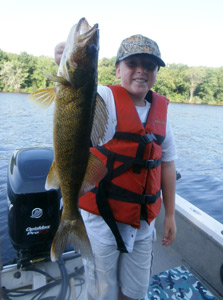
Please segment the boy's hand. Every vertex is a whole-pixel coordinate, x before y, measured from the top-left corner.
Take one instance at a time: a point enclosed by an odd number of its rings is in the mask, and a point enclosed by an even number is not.
[[[162,175],[162,189],[163,199],[165,210],[164,228],[164,232],[162,241],[162,245],[165,246],[169,246],[174,241],[176,234],[175,212],[175,200],[176,178],[176,170],[174,161],[169,161],[171,162],[163,162],[161,166],[162,168],[161,177]]]
[[[162,243],[163,246],[167,246],[171,245],[175,238],[176,234],[176,228],[175,217],[173,216],[166,216],[164,222],[164,232],[163,236]]]
[[[54,54],[55,58],[55,61],[59,66],[61,59],[65,46],[66,43],[64,42],[60,42],[62,43],[57,44],[55,48]]]

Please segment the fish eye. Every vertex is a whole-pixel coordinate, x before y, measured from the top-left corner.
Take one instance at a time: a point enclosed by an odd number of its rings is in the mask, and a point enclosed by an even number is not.
[[[97,49],[96,45],[92,43],[92,44],[89,45],[87,49],[87,54],[91,56],[94,56],[96,54],[97,50]]]

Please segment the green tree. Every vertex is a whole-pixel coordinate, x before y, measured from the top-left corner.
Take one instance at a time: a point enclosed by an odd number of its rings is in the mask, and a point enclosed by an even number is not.
[[[215,94],[218,88],[218,82],[217,73],[217,69],[210,68],[206,68],[204,72],[205,74],[204,76],[201,84],[199,84],[196,90],[196,94],[198,95],[202,102],[203,103],[207,104],[208,103],[215,103],[216,99],[215,98]]]
[[[186,72],[186,77],[189,82],[189,89],[190,95],[189,102],[192,103],[193,101],[194,93],[199,84],[201,84],[205,75],[205,73],[204,68],[192,67],[190,69],[189,67],[187,71]]]
[[[223,105],[223,68],[191,67],[179,64],[170,64],[164,68],[160,68],[157,77],[158,79],[154,87],[154,90],[159,93],[164,95],[172,101],[183,102],[207,103]],[[50,81],[46,76],[46,74],[56,74],[58,67],[53,58],[46,57],[44,56],[36,57],[23,52],[19,55],[5,52],[0,49],[0,91],[15,92],[31,92],[38,89],[55,85],[55,83]],[[98,84],[106,85],[109,84],[119,84],[120,80],[116,78],[115,63],[116,56],[110,59],[106,58],[99,60],[98,67]]]
[[[33,81],[33,74],[36,68],[38,60],[38,57],[36,57],[32,55],[27,54],[26,52],[22,52],[19,56],[18,54],[18,60],[21,64],[24,71],[27,75],[21,87],[24,91],[28,91],[31,87],[32,89]]]
[[[8,61],[8,57],[7,53],[3,51],[0,49],[0,73],[3,68],[4,63]],[[4,85],[1,79],[0,80],[0,91],[2,91],[4,87]]]
[[[176,88],[174,92],[174,95],[173,100],[184,102],[184,101],[189,99],[189,83],[187,79],[186,80],[186,75],[188,68],[188,66],[179,64],[181,65],[171,65],[171,67],[175,70],[173,76],[174,74],[174,79]]]
[[[47,74],[51,74],[56,75],[58,67],[54,61],[53,59],[47,57],[41,56],[40,58],[39,56],[36,62],[35,67],[32,73],[31,77],[32,85],[29,91],[33,91],[34,90],[51,86],[52,86],[56,85],[46,77]]]
[[[164,68],[160,68],[160,69],[157,76],[157,81],[154,87],[154,90],[159,93],[174,101],[184,101],[189,98],[188,97],[188,83],[185,79],[185,73],[188,67],[184,65],[183,65],[172,64],[168,65]]]
[[[24,73],[21,65],[18,61],[5,61],[0,72],[0,79],[4,86],[3,91],[8,92],[19,92],[22,84],[24,81],[27,75],[28,74]]]
[[[169,67],[165,67],[160,69],[157,76],[157,81],[155,85],[154,84],[154,89],[156,92],[161,94],[168,98],[172,98],[173,94],[173,92],[176,88],[173,76],[171,75],[171,71]]]
[[[98,84],[102,85],[115,84],[119,84],[120,82],[120,80],[116,78],[115,63],[115,57],[114,57],[110,59],[106,58],[99,60],[98,67]]]
[[[214,94],[215,99],[217,104],[222,105],[223,105],[223,67],[220,67],[222,68],[217,69],[217,88]]]

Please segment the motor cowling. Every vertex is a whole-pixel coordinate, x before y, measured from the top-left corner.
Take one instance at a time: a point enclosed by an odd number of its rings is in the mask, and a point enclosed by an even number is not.
[[[49,256],[51,244],[59,224],[60,216],[60,204],[61,194],[60,189],[45,191],[45,184],[46,178],[53,160],[54,154],[52,148],[31,148],[27,149],[22,149],[15,151],[11,157],[9,165],[7,181],[7,190],[9,210],[8,211],[8,222],[9,234],[12,244],[17,251],[21,260],[32,260],[39,257]]]

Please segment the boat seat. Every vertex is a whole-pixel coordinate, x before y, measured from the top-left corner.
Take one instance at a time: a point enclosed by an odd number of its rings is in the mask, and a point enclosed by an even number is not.
[[[167,300],[173,299],[178,300],[176,299],[193,300],[218,300],[185,266],[179,266],[160,273],[151,277],[150,283],[147,295],[147,297],[140,300],[153,300],[158,299]]]

